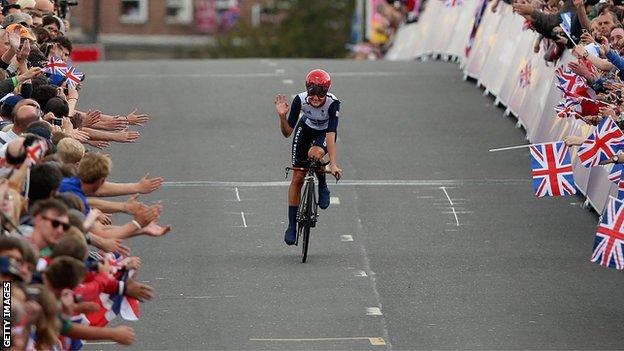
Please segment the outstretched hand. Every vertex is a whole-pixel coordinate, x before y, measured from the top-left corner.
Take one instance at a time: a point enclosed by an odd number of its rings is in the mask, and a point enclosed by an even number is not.
[[[285,118],[289,110],[289,105],[284,94],[277,94],[275,100],[275,104],[276,110],[279,116],[283,118]]]

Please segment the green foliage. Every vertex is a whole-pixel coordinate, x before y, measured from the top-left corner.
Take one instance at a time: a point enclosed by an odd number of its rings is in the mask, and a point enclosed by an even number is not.
[[[345,46],[350,41],[350,32],[351,20],[354,8],[354,0],[290,0],[288,9],[283,9],[284,19],[278,24],[266,24],[255,28],[241,23],[231,33],[217,37],[217,44],[210,52],[211,57],[281,57],[304,58],[343,58],[347,53]]]

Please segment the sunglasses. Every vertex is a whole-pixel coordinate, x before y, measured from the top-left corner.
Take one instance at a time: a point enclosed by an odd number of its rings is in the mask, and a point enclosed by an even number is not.
[[[59,221],[56,219],[51,218],[44,216],[42,216],[42,217],[50,222],[53,228],[57,228],[60,226],[62,226],[63,230],[66,231],[70,228],[70,224]]]
[[[317,85],[312,84],[307,87],[308,96],[309,95],[316,96],[320,98],[324,98],[327,94],[329,90],[325,88]]]

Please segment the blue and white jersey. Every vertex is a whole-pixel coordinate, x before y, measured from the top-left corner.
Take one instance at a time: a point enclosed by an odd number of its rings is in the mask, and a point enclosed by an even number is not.
[[[315,130],[331,132],[336,132],[338,122],[338,118],[340,106],[340,101],[332,94],[327,94],[324,104],[317,108],[308,103],[308,92],[303,92],[295,96],[291,108],[288,120],[290,126],[294,128],[299,119],[299,115],[301,114],[303,120],[306,125]]]

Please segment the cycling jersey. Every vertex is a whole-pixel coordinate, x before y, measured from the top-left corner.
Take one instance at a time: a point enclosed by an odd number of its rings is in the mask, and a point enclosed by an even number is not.
[[[315,108],[307,102],[307,91],[297,95],[293,100],[288,120],[289,125],[294,129],[293,133],[292,154],[292,165],[299,167],[304,167],[309,165],[308,156],[308,151],[312,145],[320,147],[327,153],[326,133],[331,132],[337,133],[338,119],[340,104],[338,99],[332,94],[327,94],[326,101],[322,106]]]
[[[307,102],[308,92],[303,92],[295,96],[293,100],[288,119],[288,122],[291,128],[295,128],[299,119],[299,115],[302,114],[302,119],[306,125],[313,129],[328,132],[337,132],[338,118],[340,106],[340,101],[332,94],[327,94],[324,104],[317,108]]]

